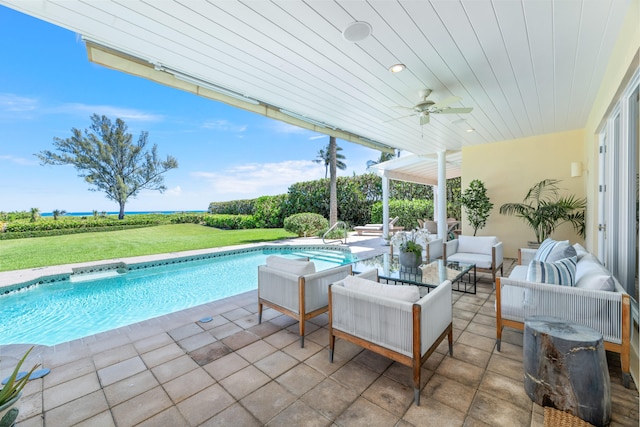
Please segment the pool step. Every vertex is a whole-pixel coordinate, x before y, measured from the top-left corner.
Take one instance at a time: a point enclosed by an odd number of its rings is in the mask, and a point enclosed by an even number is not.
[[[121,273],[117,270],[111,270],[107,271],[102,271],[98,272],[86,273],[75,275],[74,274],[70,275],[69,280],[72,283],[82,282],[102,279],[119,276]]]
[[[335,251],[336,252],[320,251],[306,251],[303,250],[299,251],[295,251],[290,254],[301,257],[307,257],[314,261],[314,259],[343,264],[346,263],[351,262],[352,258],[352,254]]]

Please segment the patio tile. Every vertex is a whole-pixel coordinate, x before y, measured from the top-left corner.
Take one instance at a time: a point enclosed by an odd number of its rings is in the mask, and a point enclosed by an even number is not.
[[[145,370],[146,367],[139,355],[109,366],[98,370],[98,376],[103,387],[121,380],[122,379],[129,377]]]
[[[272,323],[263,321],[263,323],[254,325],[247,329],[247,331],[263,339],[268,336],[273,334],[280,330],[280,328]]]
[[[115,406],[123,402],[158,386],[159,384],[149,369],[144,371],[103,388],[105,395],[110,406]]]
[[[135,348],[133,344],[126,344],[126,345],[103,351],[95,355],[93,358],[96,368],[99,369],[115,364],[134,357],[138,356],[138,353]]]
[[[471,311],[469,311],[454,307],[452,311],[452,314],[454,318],[456,318],[464,320],[469,320],[473,319],[476,314],[475,312]]]
[[[253,363],[277,351],[277,349],[268,343],[264,340],[260,340],[245,347],[235,352],[251,363]]]
[[[237,350],[257,341],[261,338],[249,332],[243,330],[227,337],[221,341],[232,350]]]
[[[17,419],[18,422],[41,414],[43,410],[43,393],[39,391],[28,395],[23,394],[19,401],[19,413]]]
[[[252,313],[253,314],[250,314],[235,320],[233,322],[240,327],[246,330],[258,325],[258,320],[257,315]]]
[[[249,364],[246,360],[234,353],[231,353],[214,361],[202,367],[217,381],[219,381],[249,365]]]
[[[39,416],[32,417],[23,421],[19,421],[19,424],[15,424],[21,427],[44,427],[44,421],[42,416],[38,415]]]
[[[347,388],[330,378],[326,378],[312,389],[301,397],[301,400],[324,416],[333,420],[339,415],[358,398],[358,394],[354,391]]]
[[[495,315],[491,316],[486,315],[482,314],[476,314],[474,318],[473,317],[473,322],[477,324],[481,324],[489,326],[493,328],[495,332],[496,324],[496,322]]]
[[[44,410],[48,411],[66,403],[96,391],[100,391],[100,383],[95,372],[93,372],[44,390],[42,397]],[[99,394],[104,394],[101,390]]]
[[[493,426],[500,427],[500,426],[509,427],[523,427],[530,426],[531,420],[531,410],[525,410],[509,401],[500,399],[482,391],[478,391],[469,411],[469,415],[475,419],[482,420]]]
[[[281,351],[278,351],[254,363],[253,365],[272,378],[276,378],[299,363],[298,360]]]
[[[411,405],[408,410],[403,419],[415,426],[425,425],[425,420],[428,420],[429,425],[441,427],[459,427],[464,426],[465,414],[436,400],[427,400],[428,396],[423,395],[421,398],[421,406]]]
[[[127,400],[111,409],[114,418],[118,427],[123,427],[134,426],[141,422],[150,418],[155,415],[164,411],[172,406],[172,402],[161,387],[156,387],[146,392],[131,399]]]
[[[501,344],[501,349],[499,353],[504,356],[508,357],[521,362],[523,361],[523,354],[522,339],[520,339],[520,344],[518,345],[511,344],[503,341]]]
[[[135,341],[133,344],[137,351],[141,354],[146,353],[151,351],[174,343],[173,339],[165,332],[164,332],[139,340]]]
[[[156,366],[184,355],[186,353],[178,345],[171,341],[171,344],[161,347],[155,349],[146,353],[140,355],[147,367],[152,368]]]
[[[522,382],[516,381],[504,376],[488,371],[485,375],[480,385],[479,389],[495,397],[503,399],[512,403],[526,410],[530,410],[531,408],[532,402],[526,393]]]
[[[179,346],[186,352],[189,352],[195,350],[204,346],[215,342],[216,338],[212,336],[209,332],[205,331],[189,337],[182,340],[178,341]]]
[[[189,353],[189,356],[200,366],[204,366],[227,355],[233,351],[228,347],[221,341],[217,341],[197,349]]]
[[[263,424],[267,423],[270,420],[277,414],[297,400],[297,396],[291,393],[281,385],[272,381],[247,396],[241,400],[242,405],[256,418]]]
[[[288,427],[297,427],[302,425],[310,427],[330,426],[331,421],[327,419],[300,400],[296,402],[283,411],[268,423],[267,426]]]
[[[494,427],[489,424],[485,423],[484,422],[471,417],[467,417],[465,420],[463,427]],[[542,423],[538,426],[533,424],[529,427],[543,427]]]
[[[231,426],[254,427],[258,427],[262,425],[254,416],[238,403],[236,403],[203,423],[198,427],[226,427]]]
[[[86,357],[51,369],[50,373],[43,378],[43,387],[49,388],[70,380],[90,373],[95,372],[95,366],[92,358]]]
[[[469,332],[495,340],[496,334],[496,330],[495,326],[484,325],[475,323],[471,323],[466,330]]]
[[[232,310],[222,313],[222,316],[229,320],[230,321],[234,321],[252,314],[252,313],[242,308],[237,308],[233,310]]]
[[[61,426],[72,425],[88,419],[109,409],[103,392],[99,390],[83,396],[46,412],[45,417],[45,423],[49,426]]]
[[[203,329],[207,331],[209,331],[212,329],[222,325],[230,323],[230,321],[222,316],[218,315],[212,316],[211,313],[205,313],[207,314],[203,317],[212,317],[212,321],[201,323],[203,322],[198,322],[198,325]]]
[[[481,307],[477,305],[468,303],[460,300],[459,300],[453,304],[454,308],[471,312],[476,313]]]
[[[182,375],[175,379],[163,384],[165,390],[174,403],[177,403],[210,386],[216,382],[205,370],[200,368]]]
[[[488,371],[494,372],[520,382],[524,382],[523,362],[502,356],[501,353],[497,353],[493,353],[487,367]]]
[[[183,426],[187,426],[188,424],[186,420],[175,406],[173,406],[159,413],[136,425],[136,427],[166,427],[170,426],[174,427]]]
[[[268,321],[278,326],[283,329],[289,328],[290,327],[298,323],[298,321],[294,319],[293,318],[283,314],[280,314],[280,315],[273,318]]]
[[[360,394],[366,389],[379,377],[378,373],[374,372],[360,364],[351,363],[345,365],[335,372],[331,377],[346,387]]]
[[[74,425],[74,427],[114,427],[116,426],[110,411],[106,410],[108,411],[101,412],[101,413]]]
[[[397,382],[413,389],[413,373],[412,368],[401,364],[395,361],[383,374],[383,375],[392,379]],[[421,368],[421,372],[420,389],[422,389],[433,375],[435,373],[427,369],[423,365]]]
[[[184,326],[168,331],[168,334],[172,337],[174,341],[179,341],[186,338],[203,332],[203,330],[198,324],[194,323],[190,323]]]
[[[307,332],[305,335],[305,343],[308,341],[314,342],[322,347],[328,346],[329,340],[329,334],[328,329],[324,327],[321,327],[316,330],[310,333]]]
[[[352,360],[361,364],[375,372],[380,373],[384,372],[393,362],[392,360],[388,358],[368,350],[364,350],[352,359]]]
[[[280,349],[285,347],[289,345],[293,342],[299,340],[300,336],[296,333],[293,333],[287,330],[279,330],[279,331],[265,338],[264,341],[265,341],[274,347]],[[280,327],[276,325],[276,327]]]
[[[325,376],[307,365],[303,364],[299,364],[288,370],[276,379],[276,381],[297,396],[301,396],[326,378]]]
[[[328,350],[326,351],[320,351],[304,361],[304,363],[312,367],[326,376],[329,376],[350,360],[342,357],[342,355],[334,353],[334,361],[330,363]]]
[[[235,399],[218,384],[215,384],[210,387],[177,404],[178,409],[191,426],[198,425],[209,419],[235,403]]]
[[[491,353],[483,350],[460,343],[456,343],[454,346],[453,358],[461,360],[473,365],[484,369],[487,365],[491,357]]]
[[[479,385],[484,373],[484,369],[450,357],[446,357],[438,367],[435,373],[472,387],[476,387]]]
[[[269,377],[253,366],[251,365],[218,382],[237,400],[241,399],[264,385],[270,381]]]
[[[414,394],[413,385],[410,387],[399,383],[385,376],[381,376],[361,395],[383,409],[401,418],[408,408],[414,401]]]
[[[470,332],[464,331],[461,335],[456,342],[462,343],[470,346],[478,348],[485,351],[492,351],[495,346],[495,338],[491,338],[479,336],[474,334]],[[454,353],[455,351],[455,343],[454,345]]]
[[[283,348],[283,351],[295,358],[301,361],[305,360],[317,353],[325,349],[321,346],[312,341],[305,340],[305,347],[301,349],[299,341],[294,342]]]
[[[431,378],[421,393],[421,404],[429,404],[434,399],[442,403],[455,409],[466,413],[471,405],[476,392],[476,388],[461,383],[437,374],[436,372]]]
[[[400,418],[390,413],[361,397],[359,398],[342,413],[335,421],[336,424],[341,426],[366,427],[382,427],[393,426],[398,422]],[[421,425],[417,423],[414,425]]]
[[[198,366],[189,356],[186,355],[157,366],[151,369],[153,373],[160,383],[163,384],[179,376],[198,368]]]
[[[242,331],[242,328],[231,322],[226,323],[211,329],[209,329],[209,333],[219,340],[221,340],[225,338],[238,332]]]

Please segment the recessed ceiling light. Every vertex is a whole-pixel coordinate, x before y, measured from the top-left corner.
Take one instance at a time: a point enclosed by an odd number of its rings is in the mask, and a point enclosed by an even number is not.
[[[406,66],[403,64],[395,64],[390,67],[389,66],[389,71],[393,73],[397,73],[402,71],[406,69]]]
[[[356,21],[351,23],[343,30],[342,35],[344,39],[350,42],[358,42],[363,40],[367,38],[372,32],[372,28],[370,24],[366,22],[362,21]]]
[[[470,133],[475,131],[475,129],[473,128],[469,128],[465,130],[467,131],[466,132]]]

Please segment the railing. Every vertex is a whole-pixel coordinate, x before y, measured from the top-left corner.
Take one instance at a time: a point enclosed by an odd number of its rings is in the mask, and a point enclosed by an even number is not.
[[[338,242],[346,244],[347,242],[347,227],[346,223],[342,221],[338,221],[332,226],[324,233],[322,238],[323,244],[335,243]],[[339,226],[341,226],[344,232],[344,242],[342,238],[340,239],[333,240],[329,242],[325,241],[326,236],[330,234],[332,231],[338,229]]]

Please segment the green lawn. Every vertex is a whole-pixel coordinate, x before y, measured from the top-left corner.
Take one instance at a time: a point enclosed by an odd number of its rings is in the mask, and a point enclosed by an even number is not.
[[[108,232],[90,233],[0,241],[0,271],[4,271],[90,261],[163,253],[236,245],[295,237],[295,235],[282,229],[223,230],[192,224],[176,224]]]

